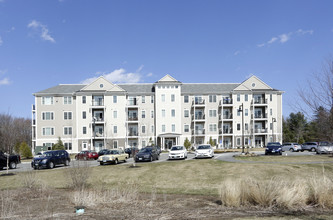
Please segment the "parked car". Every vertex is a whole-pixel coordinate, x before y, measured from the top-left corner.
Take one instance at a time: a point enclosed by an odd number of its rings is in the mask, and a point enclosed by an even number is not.
[[[187,157],[187,151],[185,147],[183,146],[172,146],[172,148],[170,149],[168,158],[169,160],[174,159],[186,159]]]
[[[267,145],[265,151],[265,155],[273,154],[277,154],[282,155],[282,151],[281,147],[282,145],[278,142],[271,142],[267,143]]]
[[[294,151],[298,152],[302,150],[301,144],[300,146],[298,143],[283,143],[281,148],[282,148],[283,153],[285,151],[296,152]]]
[[[136,147],[129,147],[131,148],[127,148],[125,149],[125,153],[129,154],[128,155],[129,158],[130,156],[135,154],[140,150]]]
[[[64,164],[62,165],[68,166],[70,162],[70,156],[67,151],[63,150],[55,150],[51,151],[48,151],[44,152],[41,156],[37,157],[34,157],[31,163],[32,168],[37,169],[44,168],[48,168],[52,169],[53,168],[57,165],[59,165]]]
[[[319,142],[319,144],[318,144],[316,153],[319,154],[333,153],[333,144],[331,142],[323,141],[324,142]]]
[[[143,148],[136,154],[135,159],[136,162],[143,161],[150,161],[150,162],[154,160],[159,160],[159,156],[157,151],[155,147],[146,147],[144,148]]]
[[[302,151],[307,150],[312,152],[316,152],[317,151],[318,143],[316,142],[308,142],[304,143],[301,145]]]
[[[7,164],[10,169],[16,169],[17,165],[17,164],[21,163],[21,159],[20,155],[9,155],[1,151],[0,152],[0,170],[4,169],[3,168],[3,167],[7,167]]]
[[[97,160],[98,158],[98,153],[94,151],[88,150],[84,150],[86,151],[82,151],[75,156],[75,159],[78,160],[94,160],[92,159]]]
[[[99,162],[101,166],[102,165],[110,163],[117,164],[121,161],[126,162],[126,161],[128,158],[128,154],[123,151],[125,150],[119,149],[111,149],[113,150],[108,150],[105,154],[98,157],[97,162]]]
[[[199,145],[196,150],[195,153],[195,158],[205,158],[210,157],[210,158],[214,157],[214,151],[211,146],[212,145],[206,144],[202,145]]]
[[[100,156],[105,154],[110,150],[108,149],[103,149],[98,152],[98,156]]]

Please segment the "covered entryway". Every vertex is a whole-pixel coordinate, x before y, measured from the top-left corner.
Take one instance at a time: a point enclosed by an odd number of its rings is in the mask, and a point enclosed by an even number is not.
[[[160,135],[159,134],[157,142],[161,148],[163,150],[167,150],[171,149],[172,146],[177,145],[181,145],[181,143],[179,143],[179,138],[181,134],[173,133],[168,133]]]

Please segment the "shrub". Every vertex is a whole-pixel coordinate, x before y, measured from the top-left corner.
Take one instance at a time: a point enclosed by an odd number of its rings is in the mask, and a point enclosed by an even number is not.
[[[82,190],[88,186],[88,180],[91,174],[91,169],[86,162],[82,165],[80,161],[74,161],[72,162],[71,163],[72,167],[67,169],[66,169],[65,173],[68,180],[69,181],[68,186],[70,188],[81,190]]]
[[[32,154],[31,149],[26,142],[22,142],[20,145],[19,149],[20,153],[23,156],[21,157],[28,158],[32,158]]]
[[[52,150],[65,150],[65,148],[62,141],[60,137],[59,136],[58,142],[56,144],[52,146]]]

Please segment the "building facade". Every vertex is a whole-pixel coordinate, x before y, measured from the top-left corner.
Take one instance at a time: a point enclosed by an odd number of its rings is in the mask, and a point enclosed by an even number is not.
[[[60,138],[69,152],[74,153],[84,150],[98,150],[106,148],[124,148],[132,146],[141,147],[157,143],[163,149],[167,149],[174,145],[182,145],[187,138],[193,146],[214,141],[217,148],[240,148],[244,145],[246,147],[262,147],[272,141],[282,142],[282,96],[283,92],[272,88],[259,79],[253,76],[241,83],[212,83],[208,84],[200,83],[181,83],[169,75],[167,75],[155,83],[147,84],[114,84],[101,77],[88,85],[60,85],[35,93],[35,103],[32,107],[32,143],[33,149],[49,150]]]

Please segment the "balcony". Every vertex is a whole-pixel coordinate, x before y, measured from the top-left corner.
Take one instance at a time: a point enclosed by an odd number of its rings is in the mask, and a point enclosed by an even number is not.
[[[135,131],[130,131],[129,133],[128,131],[128,136],[131,137],[135,137],[139,136],[139,132]]]
[[[205,120],[205,114],[200,114],[198,115],[192,115],[192,120]]]
[[[138,121],[138,117],[131,116],[133,117],[129,117],[128,116],[127,121],[132,122],[137,122]]]
[[[268,103],[267,99],[261,98],[254,98],[253,100],[253,104],[260,105],[264,104],[264,105]]]
[[[257,119],[267,119],[267,114],[266,113],[262,113],[260,114],[254,114],[254,118]]]
[[[103,99],[101,100],[93,100],[92,102],[92,106],[94,106],[95,108],[95,106],[99,107],[104,106],[104,100]]]
[[[137,108],[138,106],[138,104],[137,99],[129,99],[131,100],[127,100],[126,107],[129,108]]]
[[[219,134],[232,134],[233,133],[233,129],[231,128],[227,128],[229,129],[221,129],[219,130]]]
[[[233,103],[233,102],[232,98],[222,98],[224,99],[220,101],[220,105],[222,106],[223,105],[232,105]]]
[[[223,114],[225,115],[220,115],[220,120],[229,120],[233,119],[233,114]]]
[[[268,131],[268,129],[264,128],[256,128],[258,129],[254,129],[254,133],[257,134],[267,133]]]
[[[205,107],[205,99],[197,99],[193,101],[192,102],[192,106],[199,107]]]
[[[94,135],[95,138],[99,138],[104,137],[104,133],[102,132],[95,132]]]
[[[206,134],[205,133],[205,129],[197,129],[199,130],[194,130],[192,131],[192,135],[198,135],[198,136]]]

